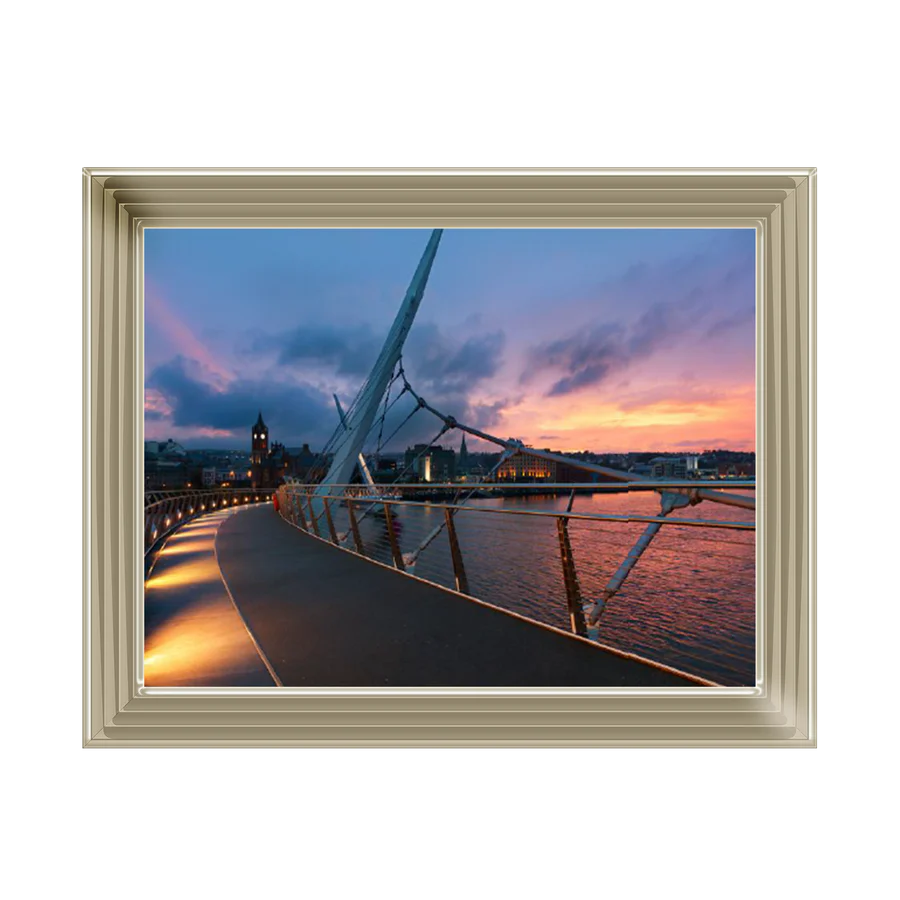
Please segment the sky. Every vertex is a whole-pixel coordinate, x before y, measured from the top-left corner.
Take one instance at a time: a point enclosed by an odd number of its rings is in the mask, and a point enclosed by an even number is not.
[[[415,391],[444,413],[497,436],[557,450],[689,452],[715,448],[751,450],[755,447],[755,232],[748,229],[445,229],[422,303],[404,348],[404,367]],[[338,425],[333,392],[348,406],[374,363],[430,235],[429,230],[149,229],[145,231],[145,440],[174,439],[188,448],[249,448],[251,427],[261,411],[273,441],[320,450]],[[384,449],[395,450],[435,437],[441,422],[420,410]],[[387,436],[415,405],[408,394],[391,409],[382,435]],[[492,446],[467,438],[470,450],[489,450]],[[458,432],[443,444],[459,446]]]

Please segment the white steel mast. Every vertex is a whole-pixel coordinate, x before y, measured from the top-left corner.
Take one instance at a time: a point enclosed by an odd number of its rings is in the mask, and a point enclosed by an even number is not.
[[[357,400],[346,415],[344,425],[346,432],[336,451],[327,473],[315,491],[316,497],[327,496],[331,485],[350,484],[367,436],[370,431],[422,299],[443,229],[434,229],[379,356]]]

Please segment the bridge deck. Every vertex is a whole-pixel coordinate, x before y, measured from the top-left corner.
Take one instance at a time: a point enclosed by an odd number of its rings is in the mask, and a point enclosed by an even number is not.
[[[694,682],[634,658],[621,656],[377,565],[314,538],[290,526],[268,505],[242,510],[221,523],[216,540],[219,566],[244,620],[281,683],[286,686],[679,686]]]

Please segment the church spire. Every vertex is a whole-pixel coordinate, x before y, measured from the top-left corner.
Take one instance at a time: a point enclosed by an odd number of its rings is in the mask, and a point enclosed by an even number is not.
[[[458,463],[458,471],[462,473],[468,471],[469,462],[468,457],[468,452],[466,442],[466,436],[464,432],[463,434],[459,452]]]

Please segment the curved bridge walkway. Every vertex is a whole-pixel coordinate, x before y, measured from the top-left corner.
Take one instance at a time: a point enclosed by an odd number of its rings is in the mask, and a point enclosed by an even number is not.
[[[148,578],[145,591],[145,685],[274,685],[320,687],[436,686],[459,687],[536,686],[688,686],[704,683],[632,656],[610,652],[581,639],[539,625],[360,558],[292,527],[268,504],[208,515],[186,525],[168,540]]]

